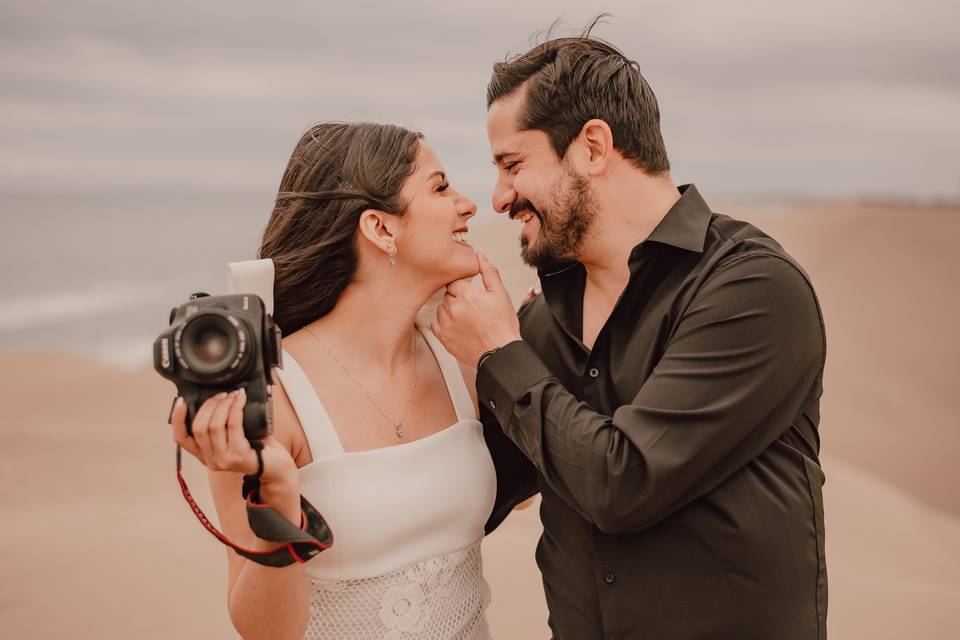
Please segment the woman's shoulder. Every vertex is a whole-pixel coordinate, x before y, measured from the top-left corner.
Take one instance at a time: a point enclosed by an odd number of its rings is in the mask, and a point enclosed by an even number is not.
[[[475,409],[477,408],[478,400],[476,388],[476,370],[466,365],[458,360],[457,363],[466,386],[474,405]]]

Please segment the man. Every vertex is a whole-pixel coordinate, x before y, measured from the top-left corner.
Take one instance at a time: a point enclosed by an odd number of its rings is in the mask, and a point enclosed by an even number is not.
[[[523,260],[538,269],[543,292],[521,308],[518,321],[496,269],[480,254],[482,290],[460,281],[451,284],[433,329],[447,349],[463,362],[478,368],[478,398],[536,470],[544,532],[537,549],[554,636],[562,640],[645,638],[813,639],[825,637],[827,594],[818,427],[825,343],[821,312],[806,274],[778,243],[749,224],[712,212],[693,185],[674,186],[659,128],[659,109],[649,84],[618,49],[587,35],[550,40],[511,60],[495,65],[488,89],[488,137],[499,174],[493,198],[494,209],[520,221]],[[500,477],[502,506],[513,487],[521,499],[528,466],[518,464]]]

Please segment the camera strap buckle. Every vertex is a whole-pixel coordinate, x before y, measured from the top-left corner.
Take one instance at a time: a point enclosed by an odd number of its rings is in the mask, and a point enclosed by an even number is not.
[[[306,562],[333,544],[333,537],[328,525],[317,509],[301,495],[301,520],[299,528],[270,506],[259,503],[259,477],[263,469],[261,454],[262,442],[250,441],[257,454],[259,466],[257,475],[244,475],[242,493],[245,500],[249,524],[253,532],[262,539],[282,543],[277,548],[265,552],[247,549],[231,541],[210,522],[190,493],[182,474],[182,462],[181,447],[177,447],[176,456],[178,481],[185,499],[200,522],[214,537],[243,557],[262,565],[276,567],[288,566],[296,562]]]

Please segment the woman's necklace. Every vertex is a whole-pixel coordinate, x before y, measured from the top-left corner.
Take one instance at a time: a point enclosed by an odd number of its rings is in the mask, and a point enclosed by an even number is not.
[[[312,331],[309,327],[304,327],[311,336],[313,336],[324,350],[334,361],[353,381],[370,402],[384,417],[395,428],[395,433],[398,438],[402,438],[406,435],[402,427],[405,418],[411,406],[416,392],[418,380],[416,349],[416,335],[414,334],[413,354],[414,374],[414,380],[411,392],[404,409],[399,420],[395,421],[382,409],[366,390],[356,377],[341,363],[327,346]]]

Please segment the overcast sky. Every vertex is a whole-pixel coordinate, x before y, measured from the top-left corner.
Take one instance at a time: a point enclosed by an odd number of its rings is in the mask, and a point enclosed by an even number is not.
[[[292,146],[313,121],[370,119],[400,123],[425,132],[455,184],[487,208],[494,175],[485,136],[485,88],[492,63],[527,48],[531,36],[558,18],[575,29],[603,10],[614,15],[594,33],[620,46],[640,67],[659,97],[666,141],[677,182],[695,181],[704,193],[719,196],[885,196],[935,198],[960,198],[960,3],[929,0],[768,1],[557,2],[535,5],[518,2],[245,2],[240,0],[84,1],[0,0],[0,193],[274,192]]]

